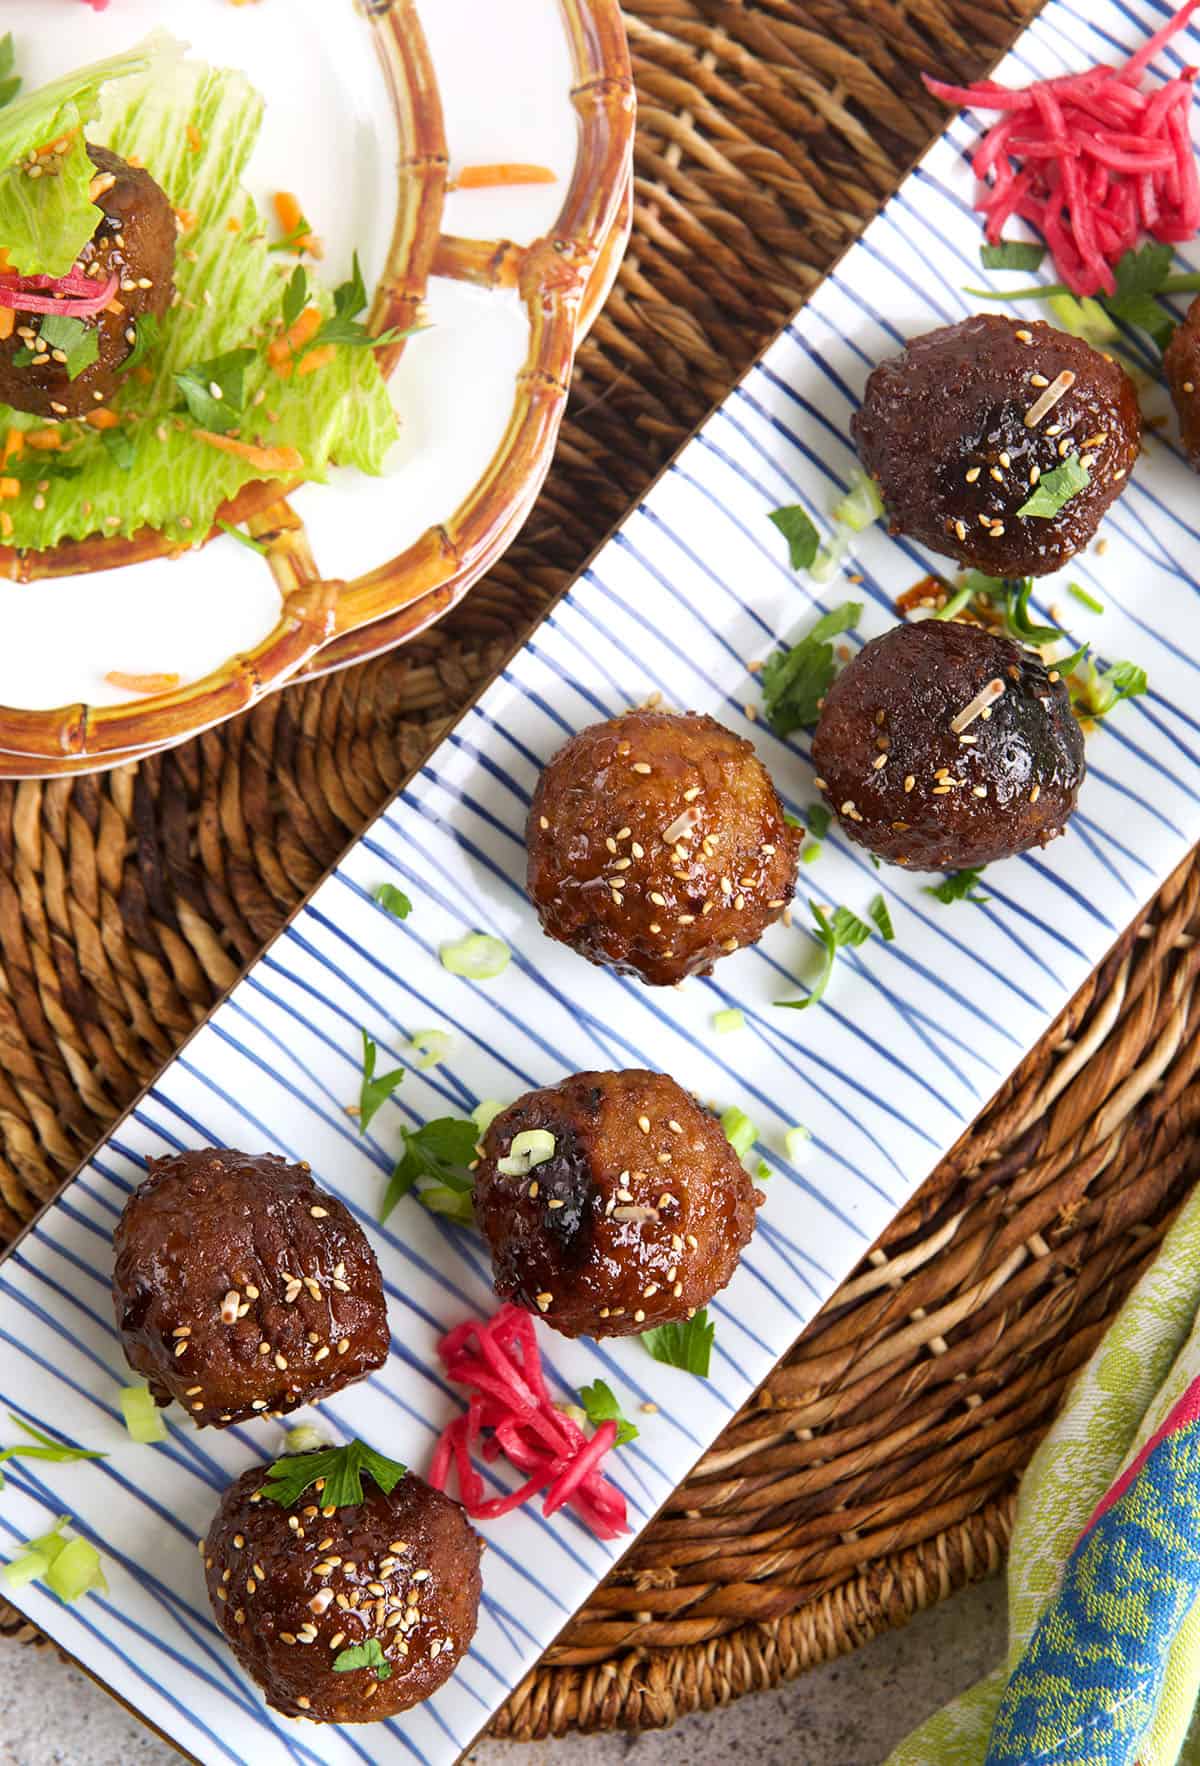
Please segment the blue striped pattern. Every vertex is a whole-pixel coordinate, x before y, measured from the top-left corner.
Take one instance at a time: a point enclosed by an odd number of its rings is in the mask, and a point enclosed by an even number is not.
[[[94,1465],[16,1467],[0,1506],[0,1550],[68,1508],[108,1557],[112,1593],[66,1610],[36,1587],[18,1597],[34,1621],[203,1762],[449,1762],[469,1741],[614,1561],[569,1515],[546,1524],[533,1509],[488,1529],[485,1609],[476,1646],[451,1684],[427,1706],[375,1732],[331,1731],[274,1720],[239,1674],[209,1619],[196,1547],[223,1483],[280,1442],[277,1424],[198,1435],[172,1416],[170,1442],[154,1452],[127,1444],[115,1399],[126,1376],[109,1317],[109,1237],[148,1155],[209,1141],[306,1157],[363,1222],[381,1255],[391,1310],[394,1352],[383,1374],[326,1405],[327,1420],[424,1469],[436,1434],[457,1407],[433,1353],[440,1330],[491,1300],[479,1242],[406,1201],[382,1230],[373,1221],[401,1128],[591,1066],[657,1065],[717,1104],[739,1103],[757,1120],[774,1176],[755,1240],[733,1285],[716,1303],[717,1347],[709,1384],[658,1366],[638,1347],[542,1340],[559,1394],[602,1375],[629,1409],[657,1404],[619,1466],[635,1522],[647,1520],[1200,834],[1195,600],[1200,552],[1194,483],[1170,435],[1158,438],[1107,526],[1107,555],[1088,554],[1067,573],[1107,603],[1103,619],[1081,613],[1059,584],[1039,585],[1037,617],[1056,607],[1076,638],[1147,666],[1154,690],[1092,739],[1083,806],[1066,841],[988,873],[989,905],[945,908],[834,835],[801,883],[821,899],[858,908],[883,889],[898,937],[842,956],[825,1008],[799,1018],[771,1006],[800,989],[817,955],[802,915],[683,991],[654,992],[595,970],[542,938],[523,900],[523,820],[539,767],[572,731],[657,691],[671,704],[706,709],[755,740],[794,811],[815,798],[806,742],[779,743],[743,710],[758,697],[749,664],[848,591],[844,581],[819,588],[787,570],[767,511],[800,500],[821,523],[854,464],[847,425],[869,367],[911,335],[971,310],[960,285],[982,278],[964,156],[977,122],[959,117],[904,188],[474,709],[0,1270],[0,1402],[112,1456]],[[1132,49],[1170,10],[1155,0],[1052,0],[1003,71],[1019,80]],[[359,1025],[380,1042],[382,1066],[407,1065],[407,1036],[435,1024],[455,1035],[446,1064],[408,1077],[362,1138],[344,1109],[357,1095]],[[861,538],[854,566],[866,612],[857,643],[889,624],[892,598],[927,568],[920,550],[875,530]],[[500,934],[516,953],[502,980],[476,987],[440,969],[437,945],[471,927]],[[376,907],[371,892],[390,880],[417,904],[403,925]],[[802,1121],[814,1135],[796,1168],[782,1157],[784,1131]],[[737,1036],[713,1036],[712,1013],[736,1004],[747,1018]],[[1168,56],[1170,67],[1200,56],[1195,38]]]

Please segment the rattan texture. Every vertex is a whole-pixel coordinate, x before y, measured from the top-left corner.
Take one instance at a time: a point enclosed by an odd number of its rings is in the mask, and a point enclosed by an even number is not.
[[[504,560],[443,622],[391,656],[292,688],[177,751],[101,777],[0,786],[0,1231],[9,1235],[54,1188],[478,690],[621,513],[873,213],[941,121],[918,83],[922,66],[964,79],[984,72],[1038,3],[1034,0],[641,0],[626,14],[640,101],[634,240],[616,289],[582,351],[557,462],[525,531]],[[495,1732],[523,1739],[581,1728],[652,1727],[766,1686],[853,1647],[999,1564],[1007,1540],[1016,1481],[1070,1379],[1150,1256],[1191,1178],[1200,1098],[1196,1036],[1200,867],[1181,869],[692,1476],[636,1548],[502,1709]],[[12,1636],[33,1635],[10,1613]]]

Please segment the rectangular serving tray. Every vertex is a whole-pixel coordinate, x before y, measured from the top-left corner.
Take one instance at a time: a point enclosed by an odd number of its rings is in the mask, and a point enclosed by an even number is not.
[[[202,1762],[450,1762],[464,1749],[620,1556],[563,1513],[547,1524],[533,1506],[486,1529],[484,1605],[476,1644],[456,1675],[427,1706],[372,1730],[326,1729],[276,1718],[240,1673],[210,1618],[196,1546],[226,1481],[282,1444],[278,1423],[197,1433],[172,1410],[168,1444],[140,1449],[121,1430],[116,1392],[127,1379],[108,1299],[111,1229],[148,1156],[211,1142],[304,1157],[358,1215],[379,1253],[390,1301],[394,1353],[382,1374],[322,1406],[325,1424],[425,1470],[436,1434],[460,1405],[439,1374],[434,1342],[447,1325],[493,1306],[480,1241],[406,1200],[382,1229],[374,1220],[402,1127],[592,1067],[658,1066],[716,1105],[739,1104],[756,1120],[772,1177],[754,1241],[732,1285],[713,1304],[717,1346],[708,1382],[658,1365],[638,1343],[569,1343],[538,1327],[557,1394],[603,1376],[642,1429],[616,1467],[637,1527],[643,1526],[1200,835],[1196,642],[1200,540],[1195,483],[1169,429],[1155,436],[1096,547],[1065,572],[1106,604],[1103,617],[1078,614],[1057,579],[1039,586],[1039,616],[1052,606],[1106,658],[1131,657],[1149,670],[1151,693],[1121,707],[1089,741],[1089,776],[1068,839],[987,871],[986,904],[943,905],[833,834],[801,883],[817,900],[863,910],[882,889],[897,936],[841,955],[825,1006],[802,1015],[775,1010],[816,967],[805,913],[683,990],[653,991],[597,970],[543,938],[523,896],[523,821],[538,769],[572,731],[656,693],[668,704],[707,711],[756,741],[792,811],[815,799],[805,740],[781,744],[748,712],[760,699],[750,665],[848,595],[866,604],[855,645],[891,624],[894,597],[929,567],[921,551],[874,528],[861,537],[846,580],[820,587],[788,569],[768,511],[799,500],[824,524],[854,465],[847,424],[871,366],[910,336],[974,310],[961,286],[982,280],[966,150],[976,123],[958,117],[855,247],[671,467],[521,652],[11,1253],[0,1270],[0,1404],[110,1457],[88,1465],[11,1464],[0,1504],[0,1555],[65,1511],[104,1552],[111,1590],[67,1608],[35,1584],[13,1596],[36,1625],[184,1750]],[[1015,82],[1126,55],[1168,12],[1143,0],[1052,0],[999,71]],[[446,1062],[408,1077],[362,1137],[345,1109],[357,1096],[362,1026],[379,1042],[381,1065],[410,1065],[409,1036],[434,1025],[454,1035]],[[472,928],[499,934],[515,953],[501,979],[472,985],[440,967],[438,945]],[[384,881],[412,896],[413,915],[401,924],[372,900]],[[783,1157],[784,1131],[801,1122],[813,1135],[796,1166]],[[746,1014],[740,1033],[714,1035],[713,1012],[736,1005]],[[1162,58],[1172,70],[1200,55],[1194,33]]]

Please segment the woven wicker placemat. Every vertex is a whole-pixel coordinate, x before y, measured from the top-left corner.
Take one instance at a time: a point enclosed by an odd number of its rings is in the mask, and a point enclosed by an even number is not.
[[[557,463],[527,528],[502,564],[435,630],[392,657],[290,690],[174,753],[96,779],[0,787],[0,1241],[52,1191],[436,740],[678,444],[728,388],[878,206],[942,120],[918,82],[923,66],[966,79],[986,69],[1040,0],[638,0],[627,15],[641,102],[634,239],[617,288],[583,351]],[[585,1727],[657,1725],[785,1677],[854,1646],[996,1565],[1006,1543],[1015,1482],[1070,1377],[1152,1252],[1188,1181],[1200,1094],[1193,1020],[1200,913],[1200,868],[1185,865],[835,1298],[639,1544],[502,1710],[496,1732],[525,1738]],[[19,1617],[0,1608],[0,1629],[31,1638]]]

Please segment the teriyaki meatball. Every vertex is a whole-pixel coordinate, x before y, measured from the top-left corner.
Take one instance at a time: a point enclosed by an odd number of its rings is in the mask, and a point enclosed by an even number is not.
[[[226,1426],[266,1412],[284,1413],[339,1390],[385,1364],[391,1342],[379,1265],[361,1229],[339,1199],[318,1188],[307,1165],[291,1165],[280,1157],[209,1148],[149,1160],[148,1175],[130,1199],[115,1230],[114,1308],[126,1356],[161,1407],[177,1400],[197,1426]]]
[[[494,1119],[485,1134],[474,1190],[476,1219],[490,1250],[496,1292],[538,1315],[566,1336],[617,1337],[688,1319],[729,1282],[753,1231],[758,1195],[716,1118],[702,1108],[672,1079],[659,1072],[631,1070],[579,1073],[554,1086],[527,1093]]]
[[[751,744],[705,715],[639,709],[581,730],[546,766],[535,792],[527,826],[528,891],[546,933],[593,961],[659,986],[709,972],[720,957],[757,942],[767,927],[783,915],[793,895],[800,835],[787,823],[774,786]]]
[[[1177,328],[1164,353],[1164,368],[1180,423],[1183,443],[1193,467],[1200,471],[1200,346],[1200,296],[1190,306],[1184,320]]]
[[[1090,542],[1105,512],[1121,492],[1139,454],[1142,428],[1135,388],[1122,367],[1087,343],[1043,323],[986,314],[920,336],[872,372],[851,428],[864,466],[878,486],[892,530],[997,578],[1038,576],[1058,569]],[[1076,461],[1088,480],[1053,513],[1019,513],[1070,461]]]
[[[1003,636],[968,623],[930,619],[897,627],[866,644],[828,690],[811,751],[819,787],[848,837],[886,860],[917,869],[975,869],[1061,835],[1073,810],[1085,772],[1083,732],[1072,710],[1066,683],[1035,654]]]

